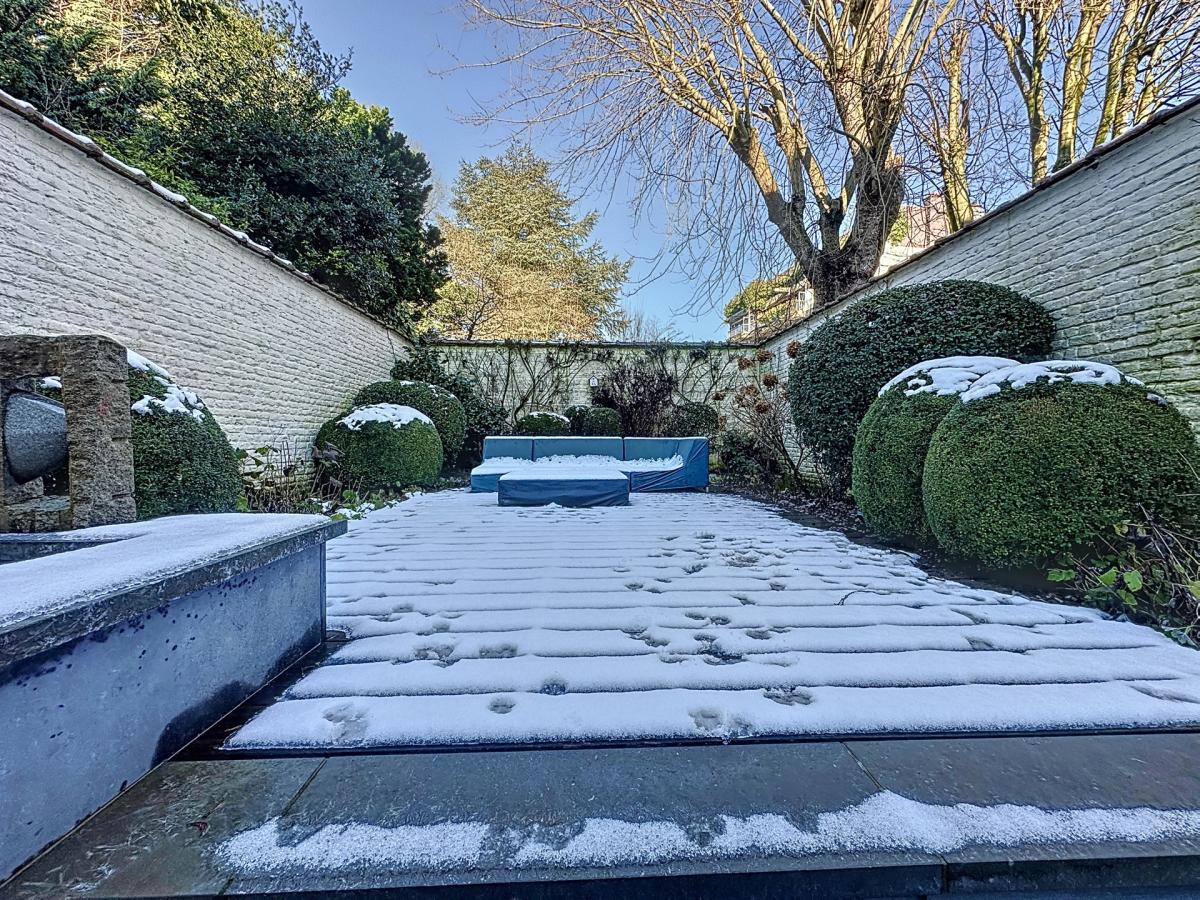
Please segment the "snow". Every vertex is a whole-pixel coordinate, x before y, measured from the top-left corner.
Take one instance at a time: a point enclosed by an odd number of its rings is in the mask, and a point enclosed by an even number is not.
[[[374,404],[355,408],[351,413],[339,420],[339,424],[351,430],[357,431],[367,423],[376,422],[390,422],[394,428],[399,428],[413,421],[417,421],[432,425],[432,420],[423,413],[411,407],[394,404]]]
[[[553,455],[535,460],[507,457],[496,457],[487,459],[472,470],[472,474],[502,474],[535,466],[541,470],[560,467],[569,469],[602,467],[615,468],[622,472],[671,470],[683,467],[684,461],[680,455],[664,458],[621,460],[611,456],[593,455]]]
[[[214,852],[221,861],[245,875],[292,870],[344,870],[366,866],[404,871],[440,871],[485,867],[512,870],[554,866],[567,868],[646,865],[767,855],[800,858],[822,854],[873,853],[945,854],[971,847],[1014,847],[1067,843],[1144,842],[1200,838],[1200,810],[1143,807],[1059,809],[1010,804],[927,804],[885,789],[851,806],[819,813],[808,828],[774,811],[741,816],[723,814],[701,823],[669,820],[630,821],[596,816],[573,822],[535,823],[518,828],[478,821],[391,826],[352,822],[325,826],[298,840],[288,834],[282,818],[276,817],[223,841]],[[696,840],[701,831],[708,840]]]
[[[586,480],[599,481],[627,482],[627,477],[616,464],[616,460],[610,460],[607,465],[539,465],[536,461],[529,465],[501,475],[500,482],[521,480],[564,481]]]
[[[44,390],[61,390],[62,386],[61,379],[56,376],[41,378],[39,382],[39,387]]]
[[[570,420],[564,415],[558,413],[547,411],[534,411],[528,414],[530,417],[549,417],[560,421],[569,424]]]
[[[1111,365],[1087,360],[1048,360],[1039,362],[1014,365],[983,375],[970,388],[961,395],[962,402],[966,403],[1000,393],[1004,386],[1017,390],[1039,382],[1052,383],[1070,381],[1075,383],[1101,386],[1125,383],[1141,386],[1143,382],[1125,374]]]
[[[879,397],[895,386],[906,384],[905,396],[926,393],[931,393],[937,396],[959,395],[970,388],[979,377],[999,369],[1017,365],[1016,361],[1005,358],[978,356],[957,356],[924,361],[906,369],[892,379],[879,390]]]
[[[133,368],[150,374],[169,381],[173,380],[171,374],[166,370],[143,356],[132,350],[127,350],[127,357],[128,365]]]
[[[323,516],[280,514],[233,514],[175,516],[135,523],[80,529],[66,534],[71,540],[103,542],[61,553],[0,565],[0,630],[104,599],[108,596],[155,584],[161,579],[233,556],[257,546],[300,533],[329,521]]]
[[[1049,603],[929,576],[904,554],[858,545],[838,533],[798,525],[749,500],[710,494],[636,494],[628,507],[582,509],[498,507],[492,494],[451,491],[420,496],[357,523],[328,547],[328,624],[352,639],[229,739],[229,747],[336,747],[664,739],[732,739],[749,736],[910,733],[1140,727],[1200,724],[1200,655],[1143,626],[1107,619],[1095,610]]]

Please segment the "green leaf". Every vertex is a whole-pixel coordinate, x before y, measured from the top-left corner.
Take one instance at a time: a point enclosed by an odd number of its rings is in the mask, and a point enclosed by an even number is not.
[[[1193,581],[1188,584],[1188,589],[1192,596],[1199,600],[1200,600],[1200,581]]]
[[[1122,578],[1126,587],[1131,591],[1135,592],[1140,591],[1143,587],[1143,578],[1140,572],[1136,570],[1130,570],[1123,573]]]
[[[1048,581],[1057,582],[1067,582],[1075,580],[1077,576],[1077,572],[1071,569],[1053,568],[1047,574]]]
[[[1108,587],[1113,587],[1116,583],[1118,574],[1116,568],[1113,567],[1097,576],[1097,580],[1102,584]]]

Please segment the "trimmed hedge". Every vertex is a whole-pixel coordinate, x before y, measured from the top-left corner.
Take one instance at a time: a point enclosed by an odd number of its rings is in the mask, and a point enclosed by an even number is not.
[[[883,538],[917,548],[933,542],[924,514],[922,478],[929,443],[936,428],[961,395],[982,376],[1016,364],[1012,359],[987,357],[958,357],[927,360],[902,371],[889,381],[885,390],[871,405],[856,433],[852,458],[852,495],[866,522]]]
[[[456,396],[463,405],[466,417],[466,436],[456,460],[446,460],[460,468],[469,468],[481,461],[483,441],[486,436],[507,433],[508,416],[503,406],[485,395],[479,385],[474,379],[462,374],[448,374],[440,354],[432,348],[419,346],[412,349],[407,357],[396,362],[391,372],[392,379],[421,381],[444,388]]]
[[[564,414],[570,422],[570,430],[572,435],[582,435],[583,417],[591,407],[584,405],[571,405],[564,412]]]
[[[703,436],[713,437],[719,429],[720,417],[716,409],[706,404],[692,401],[686,401],[674,407],[664,422],[664,436],[675,437]]]
[[[850,486],[852,448],[858,426],[881,387],[896,373],[925,359],[960,355],[1004,356],[1022,360],[1042,358],[1050,353],[1054,330],[1053,318],[1042,307],[1008,288],[972,281],[944,281],[883,291],[857,300],[834,318],[822,324],[799,346],[789,374],[788,391],[795,422],[803,442],[811,448],[833,486],[841,490]]]
[[[582,415],[578,434],[588,436],[615,436],[619,438],[622,434],[620,417],[616,410],[610,408],[597,406],[588,408]]]
[[[131,418],[136,508],[140,519],[169,515],[234,511],[242,492],[239,462],[235,451],[215,419],[195,394],[186,391],[185,409],[169,409],[158,403],[143,401],[148,396],[160,401],[167,399],[170,388],[179,389],[151,371],[130,367],[128,385],[134,410]]]
[[[867,524],[882,537],[890,541],[917,547],[930,543],[932,538],[924,513],[922,480],[927,450],[934,431],[957,401],[957,396],[943,396],[927,393],[906,397],[903,390],[892,389],[882,395],[871,405],[858,430],[853,448],[852,495]]]
[[[462,447],[466,436],[467,420],[465,409],[460,400],[448,390],[437,385],[419,381],[405,380],[394,380],[373,383],[361,390],[353,399],[352,406],[357,407],[378,404],[391,404],[411,407],[423,413],[431,419],[441,440],[445,455],[457,454]]]
[[[563,416],[549,412],[537,411],[524,416],[517,420],[514,430],[515,434],[525,436],[565,436],[570,434],[570,422]]]
[[[435,426],[416,419],[399,426],[389,422],[368,422],[353,430],[340,422],[350,411],[323,424],[314,443],[320,453],[322,474],[342,481],[344,487],[370,491],[431,485],[436,481],[444,460],[442,443]]]
[[[1149,394],[1144,386],[1126,382],[1110,385],[1037,382],[1016,390],[1006,386],[994,395],[955,405],[934,432],[923,474],[924,508],[931,531],[947,552],[995,566],[1012,567],[1042,564],[1068,551],[1087,547],[1119,523],[1143,518],[1143,510],[1166,524],[1193,530],[1200,521],[1200,498],[1196,496],[1195,472],[1200,470],[1200,450],[1186,420],[1177,410]]]

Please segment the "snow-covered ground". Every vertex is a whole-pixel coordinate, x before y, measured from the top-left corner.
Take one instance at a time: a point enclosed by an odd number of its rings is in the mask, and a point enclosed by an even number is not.
[[[328,548],[329,623],[354,639],[231,738],[231,747],[343,747],[420,744],[991,730],[1030,730],[1200,724],[1200,655],[1145,627],[1107,620],[1092,610],[1041,602],[930,577],[901,554],[863,547],[833,532],[803,527],[750,500],[710,494],[636,494],[629,507],[577,510],[497,507],[494,495],[455,491],[424,495],[355,523]]]

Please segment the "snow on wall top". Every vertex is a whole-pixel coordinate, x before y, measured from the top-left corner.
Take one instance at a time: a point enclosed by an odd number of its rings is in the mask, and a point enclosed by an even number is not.
[[[394,404],[374,404],[355,408],[351,413],[339,420],[338,424],[354,431],[360,430],[365,424],[373,422],[389,422],[395,429],[414,421],[419,421],[433,426],[433,422],[428,416],[411,407]]]
[[[880,397],[889,390],[904,382],[907,386],[904,392],[907,397],[924,393],[932,393],[937,396],[959,395],[966,391],[982,376],[1000,369],[1017,365],[1016,361],[1006,358],[979,356],[956,356],[923,361],[907,368],[892,379],[878,391]]]
[[[1005,385],[1016,391],[1041,381],[1052,383],[1070,381],[1075,383],[1101,386],[1125,383],[1142,386],[1143,382],[1125,374],[1115,367],[1107,364],[1084,360],[1048,360],[1039,362],[1013,365],[982,376],[960,397],[964,403],[999,394]]]

